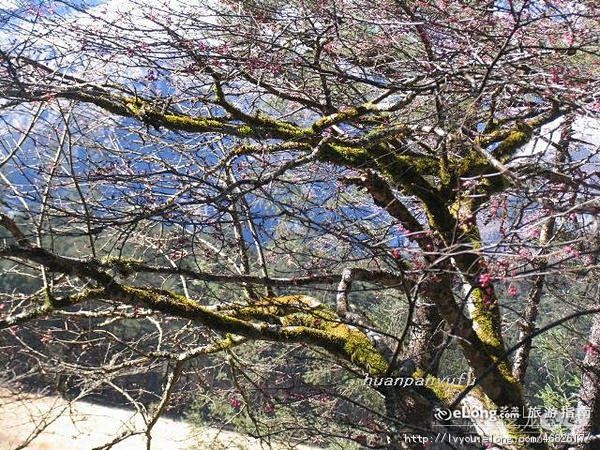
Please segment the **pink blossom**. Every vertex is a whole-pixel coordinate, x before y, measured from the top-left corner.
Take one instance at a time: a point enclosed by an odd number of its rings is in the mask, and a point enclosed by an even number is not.
[[[512,297],[516,297],[518,294],[518,290],[516,286],[511,283],[509,286],[507,291],[510,296]]]
[[[583,350],[586,355],[595,356],[599,355],[600,353],[600,349],[598,345],[591,343],[588,342],[583,346]]]
[[[414,270],[421,270],[426,268],[426,264],[424,260],[419,258],[420,259],[414,259],[413,262],[413,266]]]
[[[234,396],[229,399],[229,401],[230,405],[235,409],[240,409],[242,405],[242,401],[236,396]]]
[[[461,183],[462,187],[469,189],[470,188],[477,187],[480,183],[480,181],[476,179],[466,179],[468,180],[463,180]]]
[[[558,68],[554,67],[553,66],[550,70],[552,82],[555,83],[556,83],[560,82],[560,78],[559,74],[560,72]]]
[[[490,199],[489,204],[490,208],[490,212],[492,216],[497,216],[501,205],[500,204],[500,199],[496,197],[494,197]]]
[[[571,32],[565,32],[564,35],[563,35],[566,42],[569,46],[572,46],[574,41],[573,36]]]
[[[480,275],[479,280],[480,285],[485,288],[485,287],[489,286],[490,283],[492,278],[490,273],[484,273]]]
[[[41,342],[45,344],[49,344],[53,339],[53,332],[50,330],[46,330],[43,334],[40,340]]]
[[[532,254],[530,250],[524,248],[520,248],[518,254],[519,256],[525,259],[530,259],[532,256]]]
[[[567,257],[577,257],[581,256],[581,252],[577,249],[570,245],[568,245],[563,248],[563,250],[564,252]]]
[[[180,260],[184,258],[189,255],[189,252],[186,250],[184,249],[180,249],[182,250],[176,250],[172,252],[169,256],[170,256],[171,260],[176,261]]]
[[[263,410],[264,412],[268,414],[270,414],[274,412],[275,408],[273,403],[269,402],[268,402],[264,405]]]

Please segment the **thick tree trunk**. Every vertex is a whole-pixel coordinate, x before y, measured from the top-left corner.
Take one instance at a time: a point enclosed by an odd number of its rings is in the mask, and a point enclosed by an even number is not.
[[[386,411],[386,415],[394,421],[393,428],[389,434],[389,441],[386,447],[391,450],[412,449],[420,450],[425,448],[424,444],[418,442],[417,437],[425,434],[420,430],[429,428],[431,420],[431,413],[432,409],[430,404],[417,397],[413,392],[403,390],[395,387],[392,387],[381,391],[385,394]]]
[[[588,437],[596,435],[600,435],[600,314],[595,314],[593,321],[588,342],[585,347],[586,351],[582,367],[583,372],[581,385],[579,393],[578,412],[578,421],[572,431],[573,436],[583,436]],[[575,447],[578,450],[595,450],[600,449],[600,439],[592,439],[587,442],[581,443]],[[600,304],[600,294],[599,292],[596,304]],[[585,410],[588,409],[589,413]]]
[[[434,375],[438,374],[440,358],[438,352],[440,352],[443,344],[444,333],[443,326],[443,320],[440,316],[434,302],[428,297],[420,297],[416,302],[414,315],[408,345],[404,355],[414,360],[416,366]]]

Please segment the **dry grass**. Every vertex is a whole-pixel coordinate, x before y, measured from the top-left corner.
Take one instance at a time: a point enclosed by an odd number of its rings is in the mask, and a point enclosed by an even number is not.
[[[14,450],[18,448],[37,450],[89,450],[102,446],[124,432],[144,429],[141,415],[128,410],[102,406],[82,401],[69,404],[58,397],[27,395],[16,395],[4,389],[0,389],[0,450]],[[161,418],[152,431],[151,449],[156,450],[212,449],[254,450],[262,448],[259,441],[236,433],[210,428],[194,431],[186,422],[165,418]],[[146,437],[142,434],[133,436],[113,446],[113,450],[146,450]],[[25,441],[36,434],[38,430],[42,430],[27,447],[18,447]],[[276,449],[285,449],[293,447],[283,444],[270,447]],[[308,450],[312,447],[298,446],[294,448]]]

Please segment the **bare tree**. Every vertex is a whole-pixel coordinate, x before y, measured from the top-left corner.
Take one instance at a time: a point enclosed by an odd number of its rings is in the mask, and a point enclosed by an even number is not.
[[[598,170],[598,75],[599,10],[594,1],[382,1],[273,2],[215,2],[202,8],[179,0],[164,4],[132,2],[118,7],[63,1],[4,10],[0,57],[3,152],[0,162],[3,292],[1,317],[7,372],[16,380],[35,370],[52,377],[61,392],[111,391],[145,411],[149,448],[152,428],[178,390],[177,383],[189,383],[206,371],[207,355],[222,354],[235,390],[229,404],[248,419],[258,437],[271,438],[262,425],[266,406],[284,401],[267,386],[271,375],[256,369],[276,348],[298,352],[299,368],[323,361],[336,379],[325,391],[335,397],[327,430],[305,418],[278,428],[283,435],[293,427],[319,444],[342,438],[373,448],[418,448],[411,435],[434,436],[451,423],[433,412],[448,409],[518,411],[509,418],[493,423],[471,415],[479,437],[515,439],[540,433],[529,420],[526,372],[539,330],[553,320],[595,313],[600,306],[590,292],[597,282],[598,250],[594,220],[600,210]],[[371,384],[365,398],[344,397],[343,383],[383,376],[420,378],[430,383],[408,387]],[[154,389],[119,381],[143,368],[159,375]],[[475,385],[444,382],[449,364],[469,370]],[[567,284],[580,291],[556,307],[555,287]],[[268,349],[249,356],[243,348],[270,342]],[[547,448],[546,443],[519,443],[511,448]],[[295,418],[303,415],[300,403],[288,402]],[[302,396],[310,391],[292,383]],[[520,291],[531,289],[524,303]]]

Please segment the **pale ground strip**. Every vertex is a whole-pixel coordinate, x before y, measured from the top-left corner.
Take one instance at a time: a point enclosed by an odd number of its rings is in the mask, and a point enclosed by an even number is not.
[[[36,424],[50,423],[45,429],[26,449],[35,450],[90,450],[105,444],[124,431],[132,429],[143,430],[143,422],[141,417],[128,410],[103,406],[81,401],[70,404],[57,397],[29,395],[25,398],[17,398],[0,388],[0,450],[15,450],[36,428]],[[183,421],[161,417],[152,432],[152,450],[187,450],[200,449],[223,450],[255,450],[269,448],[261,445],[258,440],[228,431],[221,431],[215,428],[194,429]],[[112,447],[115,450],[146,450],[146,441],[143,435],[130,438]],[[287,449],[310,450],[316,447],[280,445],[271,445],[271,448],[279,450]]]

